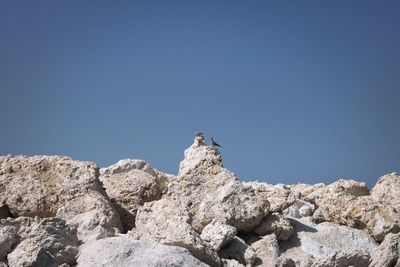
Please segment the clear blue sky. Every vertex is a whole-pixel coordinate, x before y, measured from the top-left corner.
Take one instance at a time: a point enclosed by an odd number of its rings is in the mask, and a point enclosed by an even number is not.
[[[322,182],[328,183],[341,177],[367,181],[371,186],[380,175],[400,169],[400,1],[350,1],[337,1],[30,1],[0,1],[0,154],[27,154],[67,155],[76,159],[93,161],[104,167],[126,157],[144,159],[160,170],[175,174],[184,151],[192,142],[194,129],[198,128],[221,143],[225,166],[237,173],[242,180],[260,179],[271,183]]]

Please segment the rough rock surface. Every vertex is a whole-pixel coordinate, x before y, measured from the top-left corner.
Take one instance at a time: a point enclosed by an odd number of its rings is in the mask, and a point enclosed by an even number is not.
[[[142,160],[138,160],[124,159],[106,168],[102,168],[100,171],[101,174],[99,178],[102,182],[109,197],[110,197],[119,213],[126,230],[131,229],[134,225],[135,218],[138,208],[146,202],[148,202],[160,199],[164,188],[165,178],[162,176],[147,163]]]
[[[321,222],[326,221],[359,229],[365,229],[378,241],[382,241],[387,233],[396,233],[400,231],[400,219],[399,212],[393,207],[375,200],[370,196],[369,191],[365,183],[361,183],[351,180],[339,180],[325,187],[318,187],[308,194],[303,194],[305,200],[316,204],[317,208],[313,214],[313,218],[315,222]]]
[[[181,247],[167,246],[145,241],[135,240],[125,237],[112,237],[84,244],[81,246],[79,256],[77,261],[79,266],[86,267],[104,267],[113,266],[124,267],[137,266],[146,267],[161,266],[204,267],[208,266],[191,255],[189,251]]]
[[[6,261],[7,256],[20,241],[20,237],[17,232],[15,228],[16,227],[8,226],[3,226],[5,227],[0,227],[0,262],[2,262]]]
[[[280,244],[284,253],[287,248],[299,247],[305,254],[311,255],[314,260],[314,266],[368,266],[372,257],[375,253],[377,248],[377,244],[368,234],[363,231],[344,226],[341,226],[326,222],[317,225],[307,220],[297,219],[292,218],[291,221],[295,228],[295,234],[287,241]]]
[[[113,266],[216,266],[339,267],[350,266],[359,267],[372,266],[400,267],[400,177],[396,172],[382,176],[370,192],[365,184],[351,180],[339,180],[329,185],[319,184],[272,185],[259,182],[240,182],[237,176],[222,166],[222,157],[217,147],[205,145],[203,136],[197,134],[195,141],[186,151],[177,176],[162,173],[141,160],[123,160],[100,171],[94,163],[78,161],[65,157],[53,156],[0,156],[0,266]]]
[[[202,261],[212,266],[220,266],[220,261],[216,252],[208,246],[206,242],[201,239],[199,234],[194,230],[190,223],[191,218],[189,212],[183,208],[178,206],[180,204],[164,199],[160,199],[162,200],[146,203],[140,208],[136,218],[136,227],[128,233],[132,238],[137,239],[157,242],[163,244],[183,247],[188,249],[193,255]]]
[[[121,229],[121,225],[118,213],[114,210],[108,197],[105,193],[98,178],[99,174],[99,169],[95,164],[90,162],[76,161],[66,157],[52,156],[35,156],[31,157],[19,156],[5,156],[0,158],[0,203],[6,204],[13,217],[23,216],[32,217],[52,217],[56,216],[66,220],[71,219],[78,214],[93,210],[97,210],[107,216],[111,226]]]
[[[292,234],[294,229],[291,225],[289,220],[283,216],[277,213],[273,213],[275,214],[271,214],[264,218],[260,225],[258,226],[254,229],[254,233],[258,235],[268,235],[274,233],[279,241],[285,241],[289,239]]]
[[[400,234],[393,234],[389,233],[385,238],[384,241],[380,244],[376,253],[373,258],[373,260],[369,266],[372,267],[399,267],[400,265]]]
[[[290,187],[282,184],[274,185],[269,184],[260,182],[242,182],[245,188],[252,188],[257,196],[261,202],[270,202],[270,209],[269,207],[270,212],[280,212],[288,207],[294,203],[296,199],[295,196],[290,189]]]
[[[208,224],[213,220],[216,219],[223,223],[233,226],[238,230],[249,231],[259,224],[261,220],[268,212],[269,205],[268,201],[257,198],[253,189],[248,187],[244,187],[234,173],[231,172],[223,167],[221,154],[216,148],[205,145],[201,140],[195,139],[195,143],[185,151],[185,159],[180,163],[179,176],[171,180],[168,193],[169,197],[178,199],[187,203],[192,216],[192,224],[195,229],[200,232]]]
[[[245,241],[238,237],[235,237],[229,244],[226,248],[222,249],[219,253],[220,257],[227,259],[234,259],[238,261],[238,262],[247,266],[253,266],[254,263],[256,258],[256,254],[253,248],[252,248],[245,243]]]
[[[251,243],[250,247],[253,249],[256,254],[256,256],[254,264],[256,266],[271,267],[275,267],[277,265],[278,261],[279,251],[279,247],[277,239],[274,233],[269,235],[263,236],[262,238]]]
[[[227,245],[236,236],[237,232],[236,228],[233,227],[228,225],[219,223],[214,221],[207,225],[203,230],[200,237],[204,241],[212,248],[216,251],[218,251],[223,247]]]
[[[73,265],[77,262],[75,258],[78,253],[79,241],[76,233],[76,229],[69,227],[63,220],[56,218],[48,218],[44,219],[39,219],[35,220],[22,236],[22,240],[14,250],[7,255],[8,262],[10,266],[42,266],[53,265],[57,266],[65,263],[66,264]],[[45,263],[47,265],[39,265]]]

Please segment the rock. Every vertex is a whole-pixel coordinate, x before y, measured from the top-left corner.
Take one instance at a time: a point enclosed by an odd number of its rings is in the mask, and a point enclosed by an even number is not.
[[[298,199],[298,200],[295,201],[293,205],[282,211],[282,215],[283,214],[286,216],[297,218],[307,217],[312,215],[315,209],[315,205],[309,202]]]
[[[245,188],[251,188],[254,190],[255,194],[259,199],[260,202],[264,202],[269,203],[269,208],[270,212],[280,212],[288,207],[293,204],[296,199],[294,194],[293,194],[288,186],[282,184],[274,185],[269,184],[260,182],[241,182]]]
[[[20,241],[20,237],[16,231],[15,227],[9,226],[3,226],[5,227],[0,227],[0,262],[6,261],[7,256],[12,250]]]
[[[393,207],[385,205],[374,200],[369,194],[368,189],[364,183],[360,183],[352,180],[340,180],[325,187],[316,188],[313,192],[306,195],[303,200],[315,203],[318,208],[314,212],[312,217],[315,222],[321,222],[326,221],[359,229],[365,229],[373,236],[376,241],[382,241],[385,235],[391,232],[395,233],[400,231],[400,217],[398,212]]]
[[[216,148],[199,143],[195,139],[195,143],[185,151],[185,159],[180,163],[179,176],[170,181],[168,195],[172,198],[188,203],[190,212],[193,214],[191,225],[199,232],[214,219],[234,227],[238,230],[247,231],[251,231],[261,220],[268,212],[269,201],[261,201],[255,194],[252,188],[243,186],[234,174],[222,166],[222,158],[219,152]]]
[[[380,244],[376,253],[373,258],[372,263],[368,266],[373,267],[400,267],[400,234],[394,234],[390,233],[385,237],[384,241]]]
[[[77,266],[91,267],[112,266],[124,267],[137,266],[149,267],[156,266],[183,266],[191,267],[193,266],[206,267],[207,265],[201,262],[191,255],[188,250],[180,247],[168,246],[158,244],[144,241],[133,240],[123,236],[115,237],[107,238],[85,244],[81,246],[79,256],[77,260],[78,264]]]
[[[57,266],[65,263],[71,265],[75,264],[75,258],[78,252],[79,241],[76,234],[76,229],[70,227],[63,220],[56,218],[44,219],[36,220],[22,237],[23,239],[18,245],[7,257],[10,266]]]
[[[148,202],[160,199],[164,188],[165,179],[168,179],[159,172],[153,169],[149,164],[142,160],[125,159],[117,162],[117,163],[106,168],[102,168],[100,178],[108,195],[112,200],[121,216],[121,219],[124,225],[125,230],[129,230],[134,226],[135,218],[138,208],[146,202]]]
[[[343,226],[336,225],[326,222],[316,225],[306,220],[290,218],[293,226],[294,224],[296,234],[291,237],[288,241],[280,243],[283,252],[290,248],[297,247],[302,250],[305,254],[311,255],[314,259],[314,266],[368,266],[369,263],[376,250],[377,246],[376,242],[363,231]]]
[[[258,226],[254,229],[254,233],[258,235],[268,235],[274,232],[277,238],[277,239],[281,241],[285,241],[289,239],[293,232],[293,228],[290,223],[290,221],[281,215],[277,213],[273,213],[275,214],[271,214],[264,218],[260,225]]]
[[[84,243],[104,238],[109,237],[115,236],[116,232],[115,233],[115,228],[112,227],[108,220],[108,217],[104,215],[104,213],[98,210],[93,210],[88,212],[82,213],[77,215],[68,221],[68,224],[73,226],[77,228],[78,238]]]
[[[0,158],[0,198],[0,202],[7,206],[13,217],[23,216],[32,217],[59,217],[66,220],[71,219],[78,214],[87,212],[93,210],[100,210],[105,215],[112,226],[121,230],[121,224],[118,213],[114,211],[110,201],[104,191],[98,178],[99,174],[99,169],[95,164],[90,162],[76,161],[66,157],[54,156],[35,156],[31,157],[19,156],[6,156]]]
[[[256,254],[254,250],[245,243],[245,241],[238,237],[235,237],[229,244],[228,246],[220,250],[219,255],[221,257],[227,259],[234,259],[238,261],[238,262],[247,266],[253,266],[254,263],[256,258]]]
[[[222,267],[244,267],[246,266],[233,259],[222,259],[221,262],[222,263]]]
[[[396,172],[389,174],[385,175],[379,178],[376,184],[371,191],[371,197],[376,201],[392,207],[396,209],[399,214],[400,212],[400,176]]]
[[[223,247],[225,246],[236,236],[237,232],[236,228],[233,227],[225,224],[222,224],[216,221],[215,221],[205,226],[200,236],[203,241],[204,241],[212,248],[216,251],[218,251]]]
[[[162,198],[161,200],[145,203],[138,211],[136,219],[136,228],[132,229],[128,234],[135,239],[152,241],[163,244],[187,248],[196,258],[212,266],[220,266],[220,261],[216,252],[210,248],[208,246],[200,237],[198,233],[194,230],[190,223],[191,219],[190,214],[182,205],[183,203],[174,202],[170,200]]]
[[[256,241],[251,243],[250,247],[255,251],[256,255],[254,266],[273,267],[275,267],[277,264],[279,253],[279,247],[277,239],[274,233],[269,235],[263,236],[262,238]]]

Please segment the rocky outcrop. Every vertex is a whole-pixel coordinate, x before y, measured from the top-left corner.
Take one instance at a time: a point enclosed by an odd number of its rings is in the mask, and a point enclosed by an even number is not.
[[[133,240],[129,238],[120,236],[122,237],[115,237],[107,238],[93,242],[87,243],[81,246],[79,256],[77,260],[78,264],[77,266],[88,267],[107,267],[111,266],[126,267],[137,266],[146,267],[161,266],[204,267],[208,266],[192,256],[188,250],[180,247],[172,246],[167,246],[145,241]]]
[[[74,265],[76,262],[76,257],[78,253],[79,241],[77,237],[76,231],[77,230],[66,225],[65,221],[57,218],[46,219],[38,219],[32,222],[29,228],[24,228],[25,232],[21,232],[22,240],[11,253],[8,254],[7,258],[9,266],[58,266],[64,264]]]
[[[115,164],[100,170],[101,173],[100,178],[108,195],[114,203],[114,206],[120,214],[125,230],[133,228],[137,211],[144,203],[160,199],[168,178],[161,175],[143,160],[136,160],[127,159],[119,161]]]
[[[395,173],[382,176],[370,192],[364,183],[351,180],[339,180],[329,185],[319,184],[272,185],[260,182],[240,182],[237,176],[223,166],[221,153],[213,146],[207,146],[202,135],[197,133],[193,144],[186,150],[177,176],[166,174],[153,168],[143,160],[122,160],[100,171],[94,163],[78,161],[65,157],[53,156],[0,156],[0,266],[203,266],[220,266],[227,267],[245,266],[348,267],[400,266],[399,234],[400,228],[400,176]]]
[[[291,222],[295,229],[295,233],[288,241],[280,243],[283,253],[282,257],[290,258],[286,255],[286,250],[296,247],[309,256],[305,257],[316,266],[368,266],[377,248],[377,243],[363,231],[326,222],[318,224],[315,224],[307,220],[290,218]]]
[[[30,217],[59,217],[67,221],[72,219],[79,214],[95,210],[107,217],[109,225],[117,229],[121,229],[121,225],[118,213],[114,210],[108,197],[104,191],[98,178],[99,174],[99,168],[93,163],[89,162],[75,161],[67,157],[51,156],[36,156],[32,157],[18,156],[5,156],[0,158],[0,203],[6,205],[13,217],[23,216]]]
[[[393,234],[389,233],[385,238],[383,242],[379,245],[378,249],[373,258],[373,260],[369,266],[372,267],[390,267],[394,266],[396,267],[400,266],[400,234]]]

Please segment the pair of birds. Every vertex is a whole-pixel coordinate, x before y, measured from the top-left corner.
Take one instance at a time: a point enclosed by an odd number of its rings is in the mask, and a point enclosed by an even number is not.
[[[213,147],[223,147],[217,143],[213,138],[212,136],[211,138],[211,143]],[[198,130],[195,130],[195,136],[198,137],[203,137],[204,139],[204,134]]]

